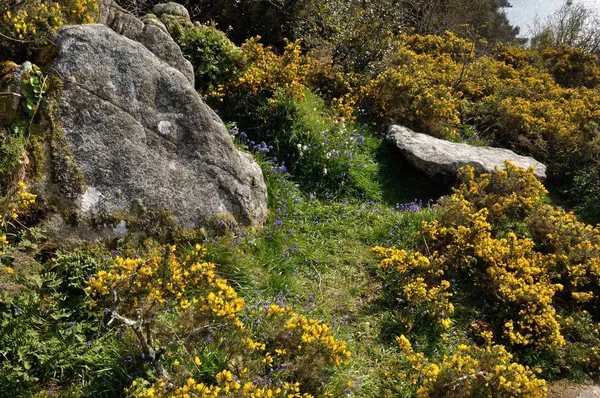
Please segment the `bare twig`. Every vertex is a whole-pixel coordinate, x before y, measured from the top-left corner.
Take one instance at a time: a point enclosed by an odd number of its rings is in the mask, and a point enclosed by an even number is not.
[[[18,42],[23,43],[34,43],[34,41],[32,40],[26,40],[18,39],[11,37],[8,36],[0,32],[0,36],[1,36],[9,40]]]
[[[318,278],[318,285],[321,298],[322,301],[323,299],[322,282],[322,278],[321,275],[313,264],[311,264],[311,266],[316,274]]]
[[[194,336],[203,331],[211,329],[226,326],[223,324],[213,324],[211,325],[205,325],[194,329],[189,332],[185,333],[185,337],[183,339],[177,335],[175,335],[176,339],[169,342],[162,346],[156,350],[156,355],[158,356],[162,355],[172,346],[179,343],[183,340],[186,343]]]
[[[158,377],[163,380],[169,382],[170,376],[164,367],[160,360],[162,353],[158,356],[156,351],[149,342],[150,330],[146,327],[148,336],[144,336],[142,327],[145,326],[141,317],[139,317],[136,321],[122,316],[117,312],[115,303],[115,307],[110,314],[112,318],[110,322],[115,319],[132,329],[136,335],[144,353],[154,366],[157,372]],[[118,304],[119,300],[116,289],[113,289],[114,302]]]
[[[470,378],[484,377],[488,375],[488,372],[482,371],[480,371],[473,374],[466,375],[459,378],[449,383],[448,383],[443,386],[445,388],[451,385],[452,385],[452,390],[455,390],[460,384],[462,382]]]
[[[0,95],[9,96],[7,95],[12,95],[18,97],[23,98],[23,96],[21,94],[13,92],[0,92]]]
[[[429,255],[430,257],[431,253],[424,234],[421,234],[421,236],[423,240],[428,257]]]

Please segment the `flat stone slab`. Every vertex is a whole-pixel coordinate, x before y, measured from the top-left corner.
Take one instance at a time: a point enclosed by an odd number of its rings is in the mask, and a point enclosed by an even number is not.
[[[521,168],[533,168],[536,178],[542,181],[546,179],[546,166],[531,157],[519,155],[509,149],[490,147],[477,147],[462,143],[455,143],[430,136],[425,134],[417,133],[403,126],[393,125],[388,128],[387,139],[397,147],[403,155],[414,167],[430,176],[444,176],[455,177],[459,168],[467,165],[472,166],[478,173],[488,173],[498,169],[504,169],[504,161],[509,161]]]

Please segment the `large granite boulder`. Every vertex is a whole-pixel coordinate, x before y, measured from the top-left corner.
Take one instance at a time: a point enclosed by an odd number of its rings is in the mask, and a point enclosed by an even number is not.
[[[455,143],[433,137],[425,134],[417,133],[403,126],[391,125],[388,130],[387,137],[400,151],[407,160],[416,168],[431,176],[440,176],[455,177],[459,168],[467,165],[471,166],[478,172],[491,172],[495,169],[503,169],[505,161],[509,161],[522,168],[533,167],[536,178],[543,181],[546,177],[546,166],[531,157],[521,156],[508,149],[489,147],[477,147],[462,143]]]
[[[84,226],[86,221],[115,220],[135,208],[164,210],[169,213],[182,228],[190,229],[218,220],[241,225],[258,226],[264,222],[267,213],[266,188],[260,167],[249,156],[236,149],[222,121],[200,98],[193,85],[179,70],[162,61],[143,45],[116,33],[104,25],[82,25],[62,28],[57,32],[56,44],[58,55],[50,67],[51,79],[59,78],[63,83],[54,117],[49,171],[51,181],[43,191],[47,201],[58,205],[71,221]],[[58,212],[44,227],[61,235]],[[113,230],[121,234],[127,227],[121,222]]]

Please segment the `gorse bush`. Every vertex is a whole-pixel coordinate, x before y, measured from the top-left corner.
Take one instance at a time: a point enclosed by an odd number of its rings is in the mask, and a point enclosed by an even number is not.
[[[324,95],[332,109],[333,114],[346,120],[351,119],[353,113],[354,97],[349,95],[353,90],[350,81],[344,74],[335,71],[330,63],[316,61],[301,52],[301,41],[287,42],[281,55],[277,55],[272,48],[263,46],[257,37],[245,41],[239,49],[239,64],[232,79],[224,79],[211,91],[207,93],[207,100],[229,117],[236,116],[243,116],[239,123],[245,122],[252,127],[257,127],[271,119],[277,117],[278,101],[292,99],[301,100],[309,88],[319,88],[320,94]],[[219,57],[227,57],[227,49],[221,49]],[[194,50],[190,49],[189,57],[193,57]],[[317,86],[316,82],[325,83]]]
[[[580,49],[576,49],[566,46],[561,46],[544,49],[539,53],[541,58],[557,83],[563,87],[572,88],[583,86],[591,89],[597,86],[600,81],[600,68],[597,57]]]
[[[547,192],[530,171],[521,170],[508,163],[507,169],[476,177],[470,167],[462,169],[461,184],[452,195],[441,202],[439,219],[422,225],[424,244],[422,251],[409,252],[402,249],[373,248],[374,252],[383,258],[379,267],[386,281],[387,295],[401,304],[397,310],[399,332],[404,333],[427,330],[444,336],[457,319],[467,319],[477,333],[484,333],[485,340],[499,341],[514,353],[503,355],[508,362],[524,358],[534,352],[541,353],[559,350],[558,357],[566,353],[560,348],[583,344],[577,337],[562,331],[560,311],[565,310],[581,313],[597,313],[596,305],[600,280],[597,264],[600,231],[577,220],[575,216],[543,203],[542,196]],[[475,360],[464,373],[452,377],[460,377],[461,385],[473,387],[484,381],[499,394],[511,394],[501,385],[493,386],[491,381],[495,376],[487,369],[480,368]],[[451,380],[440,386],[436,374],[423,380],[423,388],[428,389],[427,385],[451,388]],[[435,365],[438,373],[445,374],[444,366],[452,366],[453,356]],[[518,376],[527,379],[533,374],[520,365],[507,365],[505,369],[519,369],[530,376]],[[598,363],[597,352],[589,351],[587,363]],[[476,347],[477,355],[505,349],[489,347],[483,350]],[[528,389],[522,383],[520,392],[514,391],[518,396],[528,396]],[[456,307],[478,309],[457,315]],[[587,367],[587,371],[594,374],[598,370]],[[498,373],[507,381],[511,377]]]
[[[499,45],[488,55],[476,55],[476,44],[447,32],[440,36],[399,35],[397,48],[382,61],[381,71],[365,84],[357,98],[360,115],[380,123],[401,123],[418,131],[453,140],[466,139],[510,148],[520,153],[530,155],[548,165],[549,184],[568,192],[573,186],[572,181],[580,169],[594,165],[598,152],[597,136],[599,121],[600,97],[597,90],[599,68],[595,56],[567,47],[539,50],[528,50]],[[582,209],[594,204],[571,194],[570,199],[576,205],[588,204],[581,209],[591,215],[598,211]],[[584,189],[581,185],[585,180],[579,179],[579,190]]]
[[[419,397],[450,397],[454,396],[469,397],[487,396],[502,397],[545,397],[547,392],[546,382],[536,376],[536,371],[515,362],[513,356],[501,345],[496,345],[490,340],[482,347],[451,341],[443,355],[439,355],[439,359],[432,360],[414,349],[409,340],[402,334],[397,340],[401,353],[401,359],[395,360],[389,383],[391,389],[395,389],[393,382],[404,383],[408,382],[417,386],[415,394]]]
[[[326,324],[296,313],[286,306],[273,305],[245,310],[245,302],[226,281],[215,274],[215,264],[200,260],[206,252],[202,246],[197,245],[180,259],[175,254],[176,247],[169,247],[167,254],[134,259],[117,256],[107,269],[97,272],[89,279],[87,291],[94,300],[89,306],[103,308],[110,312],[112,318],[131,330],[140,346],[142,358],[154,368],[153,379],[138,378],[127,391],[133,396],[170,396],[174,386],[174,396],[256,396],[261,393],[270,396],[310,396],[299,392],[300,386],[312,392],[319,392],[329,367],[346,363],[350,356],[345,344],[332,337]]]
[[[458,138],[457,127],[461,121],[459,108],[462,97],[453,90],[460,80],[463,69],[461,58],[466,62],[473,57],[473,48],[468,41],[459,38],[447,31],[444,36],[412,36],[404,35],[399,38],[401,42],[407,40],[391,57],[389,67],[372,80],[364,87],[362,96],[364,109],[373,117],[409,126],[416,130],[440,137],[454,139]]]
[[[99,0],[44,0],[39,2],[31,1],[26,1],[15,4],[4,3],[0,7],[0,19],[3,23],[0,32],[5,36],[0,45],[3,54],[0,60],[8,60],[21,61],[24,56],[32,57],[38,49],[47,44],[53,32],[64,25],[71,24],[93,23],[99,11]]]

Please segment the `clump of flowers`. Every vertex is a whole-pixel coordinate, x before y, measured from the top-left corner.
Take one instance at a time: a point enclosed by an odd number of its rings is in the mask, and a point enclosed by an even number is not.
[[[250,112],[255,120],[264,123],[270,118],[276,117],[288,100],[302,100],[309,89],[315,86],[317,82],[326,81],[329,87],[324,89],[327,93],[327,101],[337,116],[347,120],[352,119],[356,98],[350,79],[346,79],[344,74],[337,72],[328,64],[323,64],[312,59],[307,55],[302,53],[300,40],[287,43],[282,54],[278,55],[269,47],[265,47],[259,42],[260,36],[246,40],[239,49],[234,72],[229,79],[222,79],[221,83],[213,86],[206,96],[208,101],[220,107],[222,102],[231,115],[239,114],[244,110]]]
[[[383,273],[392,275],[393,283],[388,286],[387,293],[403,304],[397,317],[405,329],[410,332],[414,327],[425,323],[429,327],[435,327],[436,324],[443,329],[449,328],[451,324],[450,316],[454,311],[454,307],[450,300],[453,294],[450,289],[451,285],[449,281],[444,278],[444,273],[440,263],[441,258],[437,257],[425,256],[417,252],[410,253],[403,249],[375,247],[371,251],[383,259],[378,267]]]
[[[15,193],[7,198],[8,202],[8,206],[7,206],[10,210],[8,214],[3,214],[1,220],[1,224],[4,224],[10,220],[16,220],[19,216],[19,215],[24,213],[36,202],[37,195],[29,192],[24,182],[20,181],[17,184]]]
[[[7,11],[2,17],[3,20],[18,39],[25,40],[39,41],[40,37],[46,35],[51,31],[56,30],[66,24],[72,24],[93,23],[95,19],[94,17],[99,10],[98,0],[58,0],[56,1],[28,2],[18,11]]]
[[[215,264],[200,260],[206,250],[198,244],[184,260],[177,259],[175,246],[170,247],[166,255],[159,255],[148,258],[124,258],[118,255],[107,269],[98,272],[89,279],[86,291],[94,301],[89,305],[94,308],[100,305],[104,308],[110,308],[111,317],[133,330],[142,348],[144,355],[155,365],[159,379],[169,379],[168,374],[162,363],[162,357],[171,345],[188,341],[190,338],[205,334],[211,329],[227,325],[234,328],[243,327],[236,315],[244,309],[244,301],[226,281],[215,274]],[[158,315],[164,311],[177,316],[178,322],[160,322]]]
[[[234,377],[232,373],[228,370],[224,370],[216,376],[217,380],[217,384],[207,384],[197,381],[193,378],[188,378],[184,385],[179,387],[175,387],[172,391],[165,391],[166,383],[162,380],[149,387],[145,387],[136,380],[133,382],[132,387],[128,390],[129,396],[139,398],[167,397],[174,398],[206,398],[229,397],[245,397],[249,398],[260,397],[287,398],[312,398],[313,396],[309,394],[300,392],[300,388],[298,383],[284,383],[279,387],[272,387],[272,388],[260,386],[248,380],[242,381]]]
[[[260,44],[259,37],[247,40],[241,47],[243,63],[242,69],[232,81],[218,85],[212,91],[208,93],[206,97],[222,100],[225,95],[239,97],[253,96],[266,97],[272,105],[277,101],[274,94],[279,91],[284,91],[292,97],[298,99],[303,98],[304,93],[307,88],[306,81],[310,63],[309,59],[301,54],[300,41],[290,42],[286,45],[284,52],[281,56],[277,56],[271,49]]]
[[[490,341],[482,347],[460,343],[451,344],[452,349],[435,359],[430,359],[420,352],[414,350],[409,340],[402,334],[396,339],[401,351],[401,357],[393,371],[392,378],[400,377],[414,385],[417,397],[446,397],[450,396],[473,397],[484,396],[507,397],[545,397],[547,393],[546,381],[536,376],[536,370],[520,364],[514,361],[514,357],[501,345],[494,344]]]

